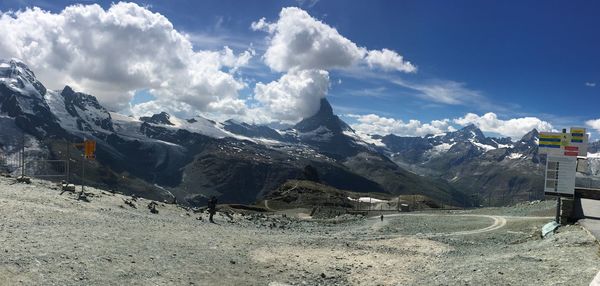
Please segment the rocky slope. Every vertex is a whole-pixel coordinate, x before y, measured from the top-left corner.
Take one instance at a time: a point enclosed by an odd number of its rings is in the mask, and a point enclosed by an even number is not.
[[[278,213],[232,212],[222,208],[215,217],[216,224],[207,223],[207,214],[171,204],[156,203],[157,214],[147,209],[151,201],[111,193],[100,189],[88,188],[90,202],[77,201],[75,194],[61,193],[56,186],[47,182],[35,180],[31,185],[13,184],[13,179],[0,177],[0,263],[0,279],[4,285],[323,285],[588,285],[600,268],[597,241],[578,226],[561,227],[556,235],[542,240],[539,236],[540,226],[548,221],[553,207],[552,203],[522,204],[507,208],[481,209],[474,211],[417,213],[386,215],[384,219],[346,215],[326,220],[298,219]]]

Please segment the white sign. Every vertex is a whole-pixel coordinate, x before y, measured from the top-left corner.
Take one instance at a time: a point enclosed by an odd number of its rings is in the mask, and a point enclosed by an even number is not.
[[[546,164],[545,189],[545,193],[550,194],[564,194],[573,195],[574,193],[577,163],[577,158],[572,156],[548,156]]]

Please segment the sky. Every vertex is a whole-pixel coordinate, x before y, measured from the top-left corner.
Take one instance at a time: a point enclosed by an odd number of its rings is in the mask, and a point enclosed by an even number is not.
[[[553,130],[575,126],[587,127],[594,139],[600,138],[600,72],[599,1],[330,1],[326,0],[280,1],[138,1],[131,2],[3,0],[0,4],[0,58],[18,58],[27,63],[48,87],[59,90],[66,84],[97,97],[101,103],[112,110],[137,116],[166,111],[183,118],[199,115],[219,120],[233,118],[253,123],[293,123],[316,112],[321,98],[328,98],[339,116],[361,134],[395,134],[405,136],[420,136],[455,130],[472,123],[490,135],[518,138],[532,129]]]

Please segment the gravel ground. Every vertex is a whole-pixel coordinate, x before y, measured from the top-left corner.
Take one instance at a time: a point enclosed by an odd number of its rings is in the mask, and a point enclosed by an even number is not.
[[[524,204],[513,207],[450,212],[401,214],[388,216],[384,219],[347,216],[326,220],[301,220],[278,214],[216,214],[217,225],[208,223],[206,214],[196,213],[173,205],[157,204],[158,215],[151,213],[147,207],[149,200],[139,199],[132,202],[135,208],[123,202],[131,198],[90,188],[90,202],[77,201],[75,194],[62,193],[50,183],[36,180],[30,185],[12,184],[13,179],[0,177],[0,285],[325,285],[588,285],[600,268],[599,248],[597,242],[577,225],[563,227],[551,238],[539,239],[540,227],[550,220],[552,205],[548,203]]]

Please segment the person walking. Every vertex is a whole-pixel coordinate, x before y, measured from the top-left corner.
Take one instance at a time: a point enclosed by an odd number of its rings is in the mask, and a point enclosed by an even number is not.
[[[381,214],[380,219],[383,223],[384,216],[385,215]]]
[[[208,201],[209,220],[210,223],[215,223],[213,219],[213,217],[216,212],[217,199],[215,196],[211,196],[211,197]]]

